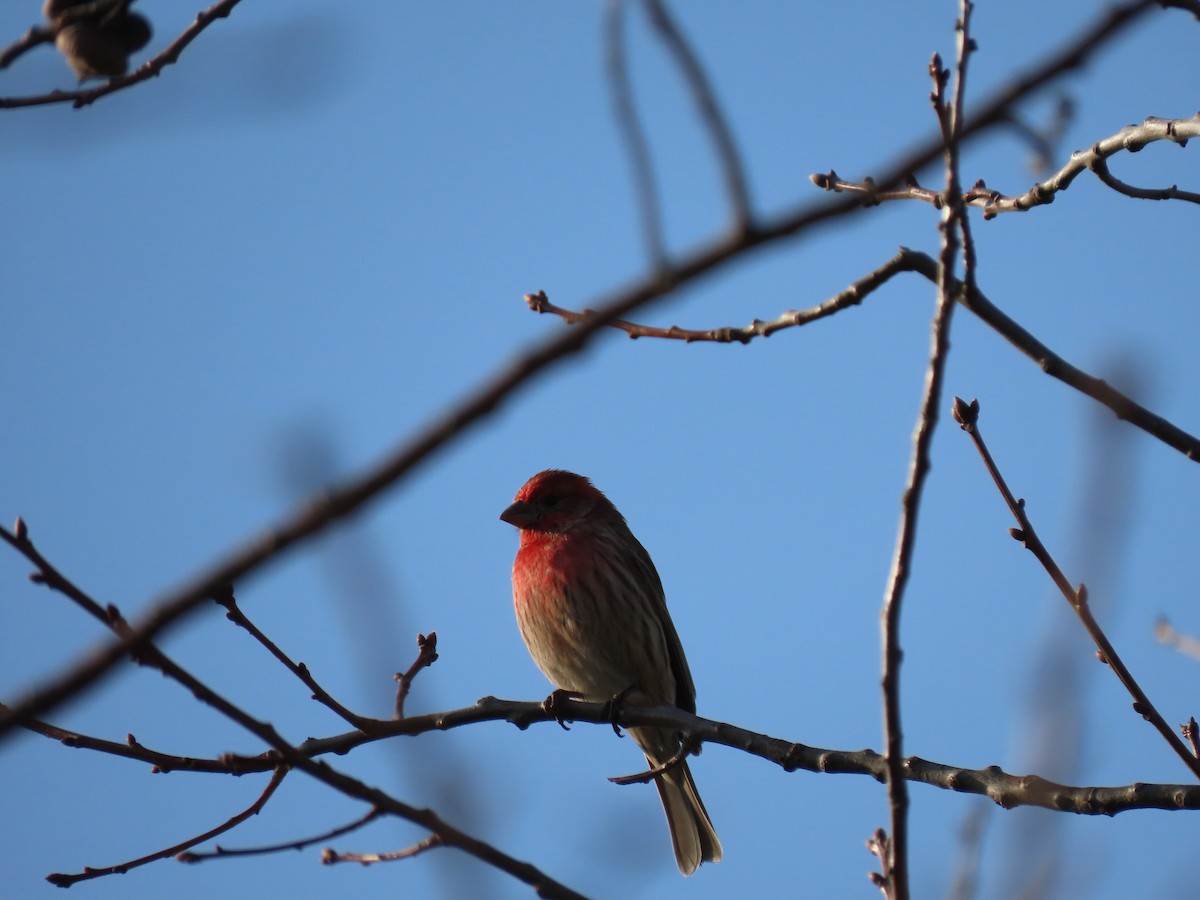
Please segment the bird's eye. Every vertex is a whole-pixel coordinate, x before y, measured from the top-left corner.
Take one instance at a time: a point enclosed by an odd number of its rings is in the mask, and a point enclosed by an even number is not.
[[[541,498],[541,502],[544,507],[553,507],[558,503],[560,498],[556,495],[551,494]]]

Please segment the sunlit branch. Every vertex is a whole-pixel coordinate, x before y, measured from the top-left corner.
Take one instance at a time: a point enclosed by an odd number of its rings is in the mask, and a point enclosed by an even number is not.
[[[1022,212],[1052,203],[1082,173],[1092,171],[1102,183],[1123,194],[1137,199],[1172,200],[1200,203],[1200,194],[1173,186],[1157,189],[1137,188],[1117,179],[1108,169],[1107,160],[1121,152],[1136,153],[1151,143],[1165,141],[1184,147],[1192,139],[1200,136],[1200,114],[1184,119],[1148,117],[1140,126],[1132,125],[1094,143],[1088,150],[1075,152],[1060,170],[1023,193],[1009,196],[991,189],[980,179],[969,189],[955,192],[968,205],[982,209],[985,220],[1007,212]],[[918,200],[941,208],[945,201],[945,192],[922,187],[911,175],[904,186],[882,190],[871,177],[857,182],[843,179],[832,169],[829,173],[809,175],[809,180],[822,190],[859,195],[864,206],[899,200]]]

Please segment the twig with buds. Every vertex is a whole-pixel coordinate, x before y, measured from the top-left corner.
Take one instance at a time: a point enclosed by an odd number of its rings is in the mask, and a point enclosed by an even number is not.
[[[393,720],[400,720],[404,718],[404,705],[414,679],[420,670],[432,665],[438,658],[437,647],[437,633],[432,631],[427,635],[418,633],[417,642],[419,651],[417,657],[407,671],[403,673],[396,673],[394,677],[398,684],[394,707]]]
[[[1122,661],[1091,612],[1085,584],[1073,587],[1038,536],[1025,510],[1025,501],[1014,497],[981,436],[978,425],[980,407],[977,399],[968,404],[956,396],[953,406],[953,416],[963,430],[970,436],[997,488],[1018,523],[1018,527],[1009,529],[1010,535],[1032,553],[1050,576],[1081,622],[1098,649],[1097,658],[1111,669],[1133,698],[1133,709],[1154,726],[1196,777],[1200,778],[1200,759],[1187,747],[1166,722]]]

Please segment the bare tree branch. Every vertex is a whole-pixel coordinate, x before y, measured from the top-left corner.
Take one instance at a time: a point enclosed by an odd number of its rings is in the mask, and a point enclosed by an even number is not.
[[[272,777],[258,798],[247,808],[213,829],[172,846],[137,859],[103,868],[85,867],[82,872],[74,874],[55,873],[48,875],[46,880],[58,887],[67,888],[79,882],[115,874],[125,874],[130,870],[163,859],[173,857],[196,845],[228,831],[252,816],[258,814],[282,782],[288,771],[287,767],[281,766],[274,770]]]
[[[625,331],[631,339],[646,337],[680,340],[687,342],[748,343],[756,337],[767,337],[786,328],[799,327],[834,314],[844,309],[861,304],[864,299],[900,272],[912,271],[907,251],[902,251],[884,264],[823,303],[805,310],[790,310],[770,321],[754,320],[745,328],[723,327],[705,330],[692,330],[673,326],[662,328],[638,324],[619,319],[609,323],[610,327]],[[578,313],[555,306],[543,290],[535,294],[527,294],[524,299],[531,310],[540,314],[552,314],[561,318],[568,324],[579,324],[596,315],[594,311],[586,309]]]
[[[961,193],[962,201],[982,209],[986,220],[1006,212],[1021,212],[1052,203],[1058,194],[1066,190],[1080,173],[1091,170],[1105,184],[1121,193],[1134,198],[1159,200],[1176,199],[1200,204],[1200,194],[1179,189],[1174,185],[1161,189],[1146,189],[1130,186],[1112,176],[1105,161],[1120,152],[1136,153],[1152,142],[1168,141],[1184,147],[1190,139],[1200,136],[1200,114],[1184,119],[1148,118],[1139,126],[1127,126],[1115,134],[1096,142],[1086,151],[1077,151],[1058,172],[1019,195],[1008,196],[988,188],[981,179],[971,188]],[[823,190],[859,194],[865,206],[873,206],[883,202],[899,200],[920,200],[940,208],[944,201],[944,193],[923,187],[912,177],[903,189],[880,190],[871,177],[859,182],[845,181],[832,170],[828,173],[809,175],[810,181]]]
[[[364,815],[345,825],[334,828],[311,837],[278,844],[247,848],[224,848],[217,846],[213,851],[196,853],[190,851],[178,854],[176,860],[191,864],[217,859],[270,854],[290,850],[300,850],[318,843],[323,843],[334,838],[350,833],[363,827],[381,816],[382,812],[376,809],[371,809]]]
[[[723,175],[733,214],[733,226],[738,233],[753,230],[754,217],[747,187],[745,173],[732,133],[716,99],[715,93],[699,60],[661,0],[643,0],[648,16],[673,55],[691,91],[702,120],[710,134]]]
[[[624,0],[610,0],[606,7],[605,24],[606,61],[610,88],[618,130],[624,142],[633,177],[635,196],[638,203],[644,242],[651,267],[656,270],[664,270],[669,266],[663,231],[662,216],[652,160],[645,132],[637,113],[635,98],[630,81],[625,49],[624,13],[625,5]]]
[[[368,865],[411,858],[430,849],[441,846],[441,839],[435,834],[429,836],[413,845],[403,849],[386,853],[365,854],[349,853],[338,853],[327,847],[322,854],[322,863],[328,865],[346,862],[356,862],[363,865]]]
[[[414,807],[333,768],[322,762],[315,762],[280,740],[271,741],[275,749],[289,763],[302,770],[343,794],[366,802],[373,808],[417,824],[438,837],[439,845],[459,849],[534,888],[540,896],[562,900],[580,900],[582,896],[565,885],[551,878],[535,866],[504,853],[494,846],[453,827],[432,810]]]
[[[973,769],[909,757],[903,762],[906,779],[946,790],[985,796],[1004,809],[1031,806],[1084,815],[1110,816],[1134,810],[1157,809],[1167,811],[1200,810],[1200,785],[1134,783],[1126,786],[1067,786],[1032,775],[1011,775],[996,766]],[[750,754],[777,765],[786,772],[805,771],[826,775],[841,774],[865,775],[881,783],[887,779],[884,756],[872,750],[852,751],[815,747],[759,733],[725,722],[702,718],[673,707],[621,707],[616,717],[621,727],[665,727],[688,734],[695,745],[716,744]],[[414,736],[491,722],[508,722],[523,730],[536,724],[557,723],[560,715],[567,721],[611,727],[614,712],[607,704],[563,699],[553,712],[540,701],[519,701],[485,697],[468,707],[393,720],[378,720],[370,732],[354,731],[323,738],[311,738],[290,749],[311,760],[324,755],[343,755],[364,744],[399,736]],[[198,765],[179,769],[183,772],[221,773],[236,776],[271,771],[279,765],[280,754],[271,751],[252,757],[227,754],[218,759],[197,759]]]
[[[6,68],[22,55],[42,43],[53,43],[55,37],[53,29],[39,26],[33,26],[21,38],[4,48],[0,52],[0,69]]]
[[[877,828],[870,839],[866,843],[867,850],[879,860],[880,868],[879,872],[872,871],[868,873],[869,878],[874,885],[879,888],[883,896],[889,900],[894,897],[896,881],[892,867],[892,862],[895,857],[891,839],[883,828]]]
[[[431,631],[428,635],[418,634],[417,641],[419,651],[417,657],[405,673],[396,673],[394,677],[398,686],[394,706],[393,719],[401,719],[405,716],[404,707],[412,683],[418,673],[423,669],[432,665],[439,657],[437,650],[437,633]]]
[[[1194,756],[1200,757],[1200,728],[1195,717],[1189,717],[1188,721],[1180,726],[1180,732],[1188,742]]]
[[[23,727],[72,748],[90,750],[149,763],[153,766],[152,773],[168,773],[174,771],[184,771],[229,774],[230,770],[228,764],[219,760],[171,755],[149,749],[138,742],[132,734],[128,734],[124,744],[71,731],[36,719],[24,723]],[[8,710],[6,706],[0,702],[0,712]]]
[[[1200,193],[1182,190],[1175,185],[1159,189],[1140,188],[1129,184],[1112,175],[1104,158],[1099,158],[1094,161],[1091,167],[1097,176],[1104,184],[1120,193],[1135,199],[1164,200],[1176,199],[1200,204]]]
[[[1107,171],[1106,160],[1120,152],[1136,153],[1152,142],[1169,141],[1184,147],[1190,138],[1200,136],[1200,113],[1187,119],[1168,119],[1150,116],[1139,126],[1130,125],[1110,136],[1097,141],[1087,150],[1073,153],[1069,161],[1056,173],[1049,178],[1035,185],[1026,193],[1012,197],[994,195],[990,201],[978,204],[983,205],[985,218],[991,218],[1003,212],[1023,211],[1053,202],[1057,194],[1065,190],[1080,173],[1091,170],[1105,183],[1119,190],[1118,182],[1111,184],[1106,179]],[[1182,199],[1197,203],[1196,195],[1185,191],[1176,191],[1170,195],[1154,196],[1129,193],[1129,196],[1144,196],[1150,199]]]
[[[328,694],[315,679],[305,664],[294,662],[248,618],[238,605],[234,596],[232,585],[226,585],[221,588],[214,597],[215,602],[226,609],[226,617],[247,632],[311,690],[311,697],[324,705],[353,727],[362,729],[367,726],[368,720],[350,711]]]
[[[1070,363],[1002,311],[978,287],[968,291],[960,282],[953,282],[959,302],[1036,363],[1046,373],[1112,410],[1119,419],[1126,421],[1193,460],[1200,461],[1200,439],[1136,402],[1101,379],[1091,375]],[[927,254],[902,247],[897,256],[824,303],[806,310],[790,310],[767,322],[755,319],[744,328],[726,326],[705,330],[691,330],[673,326],[663,329],[622,321],[609,322],[610,326],[625,330],[632,337],[644,336],[682,340],[747,343],[755,337],[766,337],[786,328],[802,326],[855,305],[899,272],[916,272],[937,283],[939,263]],[[527,305],[535,311],[559,315],[569,323],[588,321],[597,314],[589,310],[574,312],[554,306],[543,293],[526,296]]]
[[[931,466],[930,457],[949,348],[949,333],[956,302],[952,271],[960,248],[969,244],[969,233],[965,231],[966,209],[960,198],[958,145],[962,120],[964,90],[969,57],[974,48],[969,29],[972,3],[962,0],[957,27],[959,37],[953,98],[946,100],[944,92],[950,73],[942,68],[940,57],[934,54],[930,69],[934,88],[931,97],[944,142],[946,204],[942,225],[942,248],[938,268],[938,299],[931,328],[931,347],[923,398],[913,440],[913,447],[893,558],[881,613],[882,637],[882,691],[885,754],[891,827],[886,841],[877,836],[876,849],[885,860],[877,883],[890,900],[907,900],[910,894],[908,867],[908,816],[909,800],[904,765],[900,680],[902,653],[899,631],[901,611],[916,541],[918,517],[924,484]],[[969,259],[973,261],[973,250],[966,250]],[[973,264],[968,277],[973,279]]]
[[[1187,747],[1166,722],[1122,661],[1091,612],[1085,586],[1073,587],[1039,538],[1024,508],[1024,501],[1014,497],[982,438],[978,426],[979,402],[968,404],[956,397],[953,408],[955,419],[971,438],[998,490],[1018,523],[1018,527],[1010,530],[1010,535],[1032,553],[1050,576],[1082,623],[1099,650],[1098,658],[1111,669],[1134,699],[1133,710],[1153,725],[1196,777],[1200,779],[1200,760]]]

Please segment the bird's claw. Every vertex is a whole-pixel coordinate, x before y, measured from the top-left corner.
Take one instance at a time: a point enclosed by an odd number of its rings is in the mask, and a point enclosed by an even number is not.
[[[604,703],[602,710],[602,714],[609,722],[618,738],[623,737],[619,720],[623,701],[636,689],[636,685],[630,685]]]
[[[571,730],[565,721],[566,717],[563,707],[566,702],[574,699],[578,699],[579,695],[564,689],[556,689],[542,702],[542,709],[548,714],[565,730]]]

